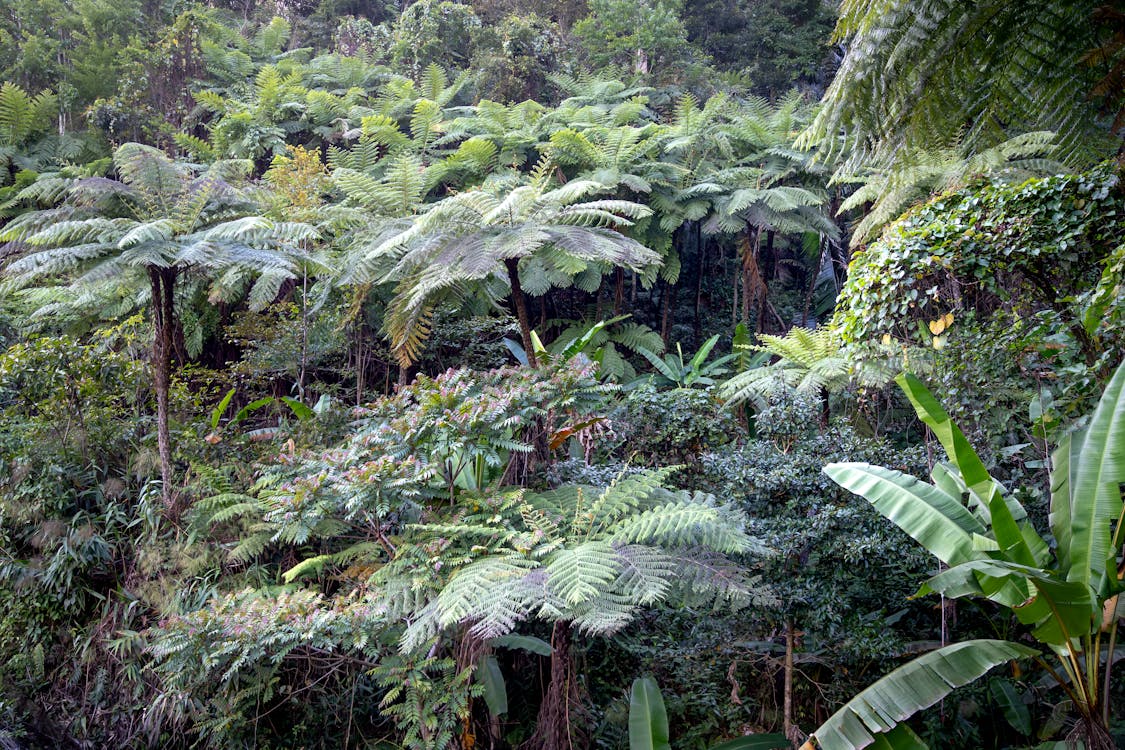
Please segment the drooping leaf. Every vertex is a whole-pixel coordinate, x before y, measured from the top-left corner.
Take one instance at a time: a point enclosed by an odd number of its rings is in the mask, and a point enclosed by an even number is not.
[[[475,677],[482,685],[484,689],[483,696],[491,716],[498,716],[507,712],[508,708],[506,685],[496,657],[489,654],[484,656],[478,661],[475,671]]]
[[[786,750],[793,745],[780,733],[764,734],[748,735],[730,740],[711,746],[708,750]]]
[[[1079,452],[1070,456],[1071,463],[1077,458],[1077,466],[1071,465],[1070,500],[1070,525],[1067,580],[1094,583],[1100,591],[1106,589],[1107,559],[1111,558],[1110,525],[1119,518],[1122,510],[1121,483],[1125,481],[1125,363],[1121,363],[1106,387],[1085,431]]]
[[[812,734],[822,750],[857,750],[876,745],[880,734],[886,733],[917,712],[934,704],[953,690],[978,678],[994,667],[1011,660],[1031,657],[1037,654],[1035,650],[1020,644],[1004,641],[981,639],[950,645],[924,655],[896,669],[856,695]]]
[[[663,699],[657,684],[652,677],[640,677],[633,682],[630,693],[629,724],[629,750],[670,750],[668,721]]]
[[[1032,728],[1030,711],[1011,680],[999,678],[994,678],[989,681],[990,690],[994,698],[1004,714],[1005,718],[1012,727],[1024,735],[1030,735]]]
[[[824,468],[825,473],[844,488],[869,500],[879,512],[896,524],[933,554],[948,565],[956,565],[974,558],[972,534],[985,534],[985,528],[957,499],[948,495],[940,489],[901,472],[861,463],[833,463]]]
[[[549,657],[552,652],[551,645],[542,639],[531,636],[527,636],[514,634],[501,636],[490,641],[491,646],[514,649],[521,649],[542,656]]]

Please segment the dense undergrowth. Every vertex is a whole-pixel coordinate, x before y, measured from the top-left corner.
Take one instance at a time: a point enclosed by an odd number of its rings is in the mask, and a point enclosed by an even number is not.
[[[454,2],[124,3],[9,2],[0,37],[0,359],[0,747],[138,747],[667,748],[639,740],[634,680],[649,674],[660,688],[674,747],[735,749],[801,743],[875,680],[955,643],[1009,639],[944,701],[921,700],[877,734],[885,747],[1020,748],[1120,738],[1121,679],[1110,670],[1116,636],[1122,466],[1113,394],[1125,348],[1125,199],[1119,155],[1120,18],[1071,3],[1039,32],[1066,36],[1088,10],[1101,24],[1059,46],[1057,70],[958,68],[959,37],[946,40],[971,101],[887,76],[887,101],[944,102],[943,117],[876,126],[855,112],[869,82],[856,72],[884,53],[867,30],[913,23],[896,6],[844,2],[837,32],[851,45],[828,47],[834,6],[801,0],[681,3],[659,0]],[[1058,471],[1101,446],[1106,456],[1089,527],[1108,536],[1098,581],[1073,560]],[[894,509],[908,477],[933,477],[932,501],[968,535],[953,553]],[[1064,592],[1064,622],[1090,631],[1065,640],[1030,614],[1054,590]],[[865,494],[829,464],[896,477],[898,490]],[[1038,81],[1057,98],[1035,116],[1003,92]],[[1074,675],[1099,664],[1105,635],[1106,680],[1082,694]],[[916,372],[938,401],[894,386],[900,371]],[[1061,674],[1025,652],[1034,641],[1063,656]],[[1020,46],[1002,27],[990,42],[999,50]],[[917,28],[899,39],[935,55]],[[949,585],[958,564],[984,573]],[[961,131],[937,133],[954,111]],[[917,20],[939,11],[916,1]]]

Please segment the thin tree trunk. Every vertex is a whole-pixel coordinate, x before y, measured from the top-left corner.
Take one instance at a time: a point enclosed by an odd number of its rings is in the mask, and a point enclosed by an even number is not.
[[[300,337],[300,357],[298,379],[297,383],[299,399],[305,403],[305,383],[308,360],[308,329],[309,325],[307,302],[308,304],[308,277],[307,268],[303,268],[302,281],[302,295],[300,312],[301,316]]]
[[[662,303],[661,336],[666,347],[668,346],[670,335],[673,299],[677,292],[677,285],[665,283],[664,293]]]
[[[808,325],[812,301],[816,284],[824,257],[825,243],[830,241],[822,236],[818,243],[818,252],[817,259],[814,266],[806,292],[802,317],[802,326],[807,327]]]
[[[625,284],[625,275],[624,268],[617,267],[615,277],[614,312],[614,316],[620,316],[624,310]]]
[[[151,285],[154,334],[153,359],[153,373],[157,404],[157,438],[162,484],[162,500],[167,513],[172,511],[174,504],[174,498],[172,493],[173,471],[169,419],[170,361],[172,346],[172,325],[174,309],[173,291],[175,278],[175,270],[150,267],[149,272]]]
[[[741,242],[742,296],[742,322],[748,327],[752,303],[760,303],[764,295],[764,283],[758,261],[758,256],[760,241],[760,232],[755,228],[748,225]],[[762,321],[758,320],[758,327],[760,331]]]
[[[787,738],[792,740],[793,731],[792,710],[792,701],[794,662],[794,631],[792,621],[786,620],[786,645],[784,669],[783,716],[783,733]]]
[[[518,259],[510,258],[505,261],[511,287],[511,298],[520,328],[523,345],[527,355],[528,365],[537,368],[538,364],[531,337],[531,330],[525,297],[520,284],[518,273]]]
[[[573,661],[571,651],[571,624],[567,621],[557,621],[553,628],[551,642],[552,649],[549,683],[538,714],[535,731],[522,747],[522,750],[573,750],[571,712],[578,709],[578,691],[573,679]]]
[[[768,303],[768,294],[769,284],[775,270],[775,265],[773,261],[773,253],[774,231],[766,231],[766,245],[763,252],[760,248],[760,232],[759,241],[755,243],[755,251],[757,255],[757,266],[761,285],[759,301],[758,322],[759,333],[766,333],[766,315]],[[785,329],[785,323],[779,319],[780,327]]]
[[[701,309],[703,293],[703,279],[706,259],[705,246],[698,223],[695,230],[695,241],[697,252],[697,270],[693,320],[694,334],[697,343],[702,341],[702,328]]]

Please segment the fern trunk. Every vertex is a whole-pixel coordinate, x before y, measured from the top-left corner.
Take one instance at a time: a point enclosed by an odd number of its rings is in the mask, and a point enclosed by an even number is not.
[[[174,298],[175,269],[149,267],[152,296],[152,308],[154,331],[153,362],[154,387],[157,401],[157,439],[162,481],[162,500],[166,511],[171,511],[174,504],[172,491],[173,473],[169,416],[170,364],[173,342]]]
[[[581,697],[573,678],[574,672],[571,648],[572,644],[571,623],[567,621],[557,621],[553,628],[551,642],[552,649],[551,658],[550,680],[539,711],[535,731],[520,750],[573,750],[572,729],[572,719],[580,715]]]
[[[531,337],[531,330],[529,316],[526,303],[526,298],[521,287],[518,274],[518,259],[510,258],[505,261],[511,288],[511,298],[520,329],[522,343],[527,356],[529,367],[537,367],[538,363]]]

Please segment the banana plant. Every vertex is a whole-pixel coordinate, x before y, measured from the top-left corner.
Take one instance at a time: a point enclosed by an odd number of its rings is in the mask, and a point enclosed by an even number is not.
[[[1012,493],[992,477],[959,428],[917,378],[903,373],[897,380],[917,412],[944,447],[948,460],[934,465],[931,484],[896,471],[861,463],[834,463],[823,469],[836,483],[870,501],[876,509],[937,557],[946,568],[923,584],[919,594],[936,592],[950,598],[985,598],[1010,611],[1050,655],[1018,643],[994,640],[967,641],[935,650],[895,670],[859,694],[813,733],[805,749],[851,750],[870,746],[924,748],[924,744],[898,723],[996,666],[1018,658],[1032,658],[1063,688],[1079,716],[1068,740],[1081,742],[1089,750],[1115,747],[1108,731],[1110,671],[1117,640],[1118,623],[1125,610],[1118,608],[1125,529],[1121,485],[1125,480],[1125,362],[1114,373],[1086,426],[1073,431],[1054,451],[1052,460],[1050,530],[1058,545],[1052,550]]]
[[[654,677],[644,676],[634,680],[630,689],[629,704],[629,750],[671,750],[668,718],[662,694]],[[748,734],[711,746],[709,750],[779,750],[792,747],[783,734]]]

